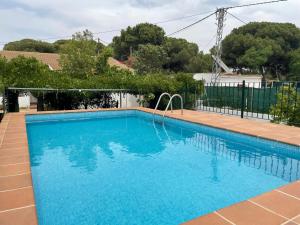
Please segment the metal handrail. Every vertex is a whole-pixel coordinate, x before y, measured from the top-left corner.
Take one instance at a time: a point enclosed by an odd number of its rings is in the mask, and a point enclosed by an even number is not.
[[[171,99],[171,95],[169,93],[165,92],[161,94],[159,98],[155,108],[153,112],[153,115],[157,109],[162,97],[165,95],[166,95],[170,98],[168,99]],[[171,102],[171,112],[173,112],[173,106]]]
[[[174,94],[170,99],[168,104],[164,112],[163,117],[165,117],[166,112],[168,109],[170,105],[171,103],[172,105],[172,101],[174,97],[179,97],[181,101],[181,115],[183,115],[183,101],[182,96],[178,94]]]

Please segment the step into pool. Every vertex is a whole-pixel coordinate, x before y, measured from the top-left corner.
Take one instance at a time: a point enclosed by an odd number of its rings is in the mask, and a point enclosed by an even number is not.
[[[158,116],[136,110],[110,111],[30,115],[26,115],[27,133],[29,143],[31,167],[39,225],[175,225],[258,195],[294,181],[300,179],[300,147],[293,146],[174,119]]]

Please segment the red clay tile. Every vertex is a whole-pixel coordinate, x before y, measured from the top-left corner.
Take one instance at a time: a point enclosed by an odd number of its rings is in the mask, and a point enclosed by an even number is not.
[[[29,158],[28,155],[23,155],[21,156],[16,156],[4,157],[0,158],[0,165],[4,165],[13,164],[22,163],[29,162]]]
[[[18,164],[10,165],[0,166],[0,176],[5,176],[16,175],[24,173],[29,173],[30,171],[30,167],[29,163],[21,163],[23,164]]]
[[[4,150],[12,150],[23,149],[27,150],[28,148],[28,144],[25,145],[25,144],[21,146],[12,146],[3,148],[1,145],[0,150],[0,152]]]
[[[284,186],[280,188],[279,189],[279,190],[291,195],[296,197],[300,198],[300,182],[294,182],[294,183]]]
[[[0,192],[0,212],[5,210],[22,207],[32,205],[34,205],[34,199],[32,187],[27,187],[29,188],[24,188],[16,190],[10,191]]]
[[[245,201],[220,210],[218,212],[227,219],[238,225],[278,225],[286,221],[287,220],[283,218],[266,210],[262,208],[257,206],[251,202]]]
[[[28,149],[22,148],[14,148],[16,149],[12,149],[0,150],[0,158],[10,157],[13,156],[28,155],[29,155]]]
[[[27,141],[27,137],[23,136],[24,137],[8,138],[4,138],[2,144],[2,146],[6,146],[4,145],[11,146],[9,145],[14,146],[16,144],[22,144],[24,145],[28,143]]]
[[[215,213],[211,213],[204,216],[200,217],[197,218],[182,224],[183,225],[233,225],[231,224],[216,214]]]
[[[299,216],[294,219],[293,218],[293,222],[300,224],[300,213],[299,211]]]
[[[2,149],[8,148],[6,149],[12,148],[23,147],[27,145],[28,145],[27,141],[22,143],[20,142],[13,143],[15,142],[9,143],[3,143],[1,146]]]
[[[256,197],[251,199],[252,201],[257,203],[262,206],[267,208],[275,212],[288,218],[292,218],[299,214],[300,210],[300,201],[296,199],[276,191],[272,191]]]
[[[288,223],[284,223],[284,225],[299,225],[297,223],[291,222],[286,222]]]
[[[35,207],[34,206],[30,206],[32,207],[29,207],[18,209],[8,211],[0,213],[0,225],[38,225]]]
[[[7,190],[20,188],[25,187],[32,186],[31,175],[32,174],[25,174],[21,175],[12,176],[4,177],[0,177],[0,191],[2,191]]]

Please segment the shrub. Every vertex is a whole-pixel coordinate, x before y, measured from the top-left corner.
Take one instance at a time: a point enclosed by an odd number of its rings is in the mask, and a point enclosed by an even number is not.
[[[281,87],[280,90],[277,95],[277,99],[276,104],[271,107],[271,111],[270,112],[273,117],[273,118],[272,122],[277,123],[283,123],[291,125],[300,126],[300,97],[299,93],[296,92],[296,88],[293,85],[289,84],[291,85]]]

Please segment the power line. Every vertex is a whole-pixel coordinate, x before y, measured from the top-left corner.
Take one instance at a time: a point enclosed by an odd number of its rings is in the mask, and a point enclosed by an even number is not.
[[[193,26],[206,19],[214,14],[216,14],[220,9],[224,10],[232,16],[238,20],[243,23],[246,23],[240,19],[232,14],[229,13],[228,10],[229,9],[239,8],[246,7],[254,6],[259,5],[274,3],[286,1],[289,1],[287,0],[274,0],[272,1],[259,2],[255,3],[241,5],[233,6],[226,7],[218,9],[212,13],[205,17],[191,24],[176,31],[166,36],[170,36],[180,32]]]
[[[234,6],[224,7],[224,9],[231,9],[245,7],[260,5],[262,5],[267,4],[280,2],[287,1],[289,0],[274,0],[272,1],[259,2],[255,3],[247,4]]]
[[[244,7],[267,4],[280,2],[287,1],[289,0],[274,0],[272,1],[260,2],[256,3],[246,4],[242,5],[232,6],[221,8],[227,11],[229,9],[239,8]],[[171,36],[187,29],[203,21],[218,12],[219,8],[217,11],[214,11],[206,12],[211,14],[199,20],[170,34],[166,35],[167,36]],[[168,20],[157,22],[153,24],[161,24],[176,21],[185,19],[201,15],[206,14],[207,13],[198,13],[199,14],[190,15],[176,18]],[[73,36],[71,35],[67,36],[60,36],[45,38],[37,38],[37,40],[50,40],[59,39],[70,38]],[[109,33],[118,32],[122,30],[122,28],[118,29],[108,30],[96,32],[91,33],[94,35],[97,34],[102,34]],[[228,13],[232,16],[238,20],[243,23],[246,23],[237,17],[232,14]],[[8,42],[1,41],[0,44],[1,45],[8,43]]]
[[[237,20],[244,24],[246,24],[248,23],[244,21],[238,17],[233,14],[229,12],[227,12],[227,13]]]
[[[153,24],[161,24],[171,22],[185,19],[194,17],[202,15],[206,15],[206,14],[214,12],[215,11],[210,11],[202,13],[201,13],[185,16],[176,18],[168,20],[160,21]]]
[[[210,17],[216,13],[216,11],[212,12],[214,13],[211,13],[203,18],[199,20],[198,20],[195,22],[176,31],[165,36],[171,36],[178,33],[191,27],[205,20]]]
[[[202,15],[204,15],[208,13],[213,12],[211,11],[207,12],[204,12],[190,15],[179,17],[174,18],[172,19],[159,21],[152,23],[157,25],[159,24],[162,24],[172,22],[186,19],[199,16]],[[70,36],[57,36],[53,37],[37,38],[35,39],[42,41],[52,40],[59,39],[63,39],[72,38],[72,35],[68,35]],[[93,35],[102,34],[118,32],[125,28],[118,28],[116,29],[107,30],[96,32],[92,32]],[[6,42],[2,41],[1,43],[0,41],[0,45],[3,44],[3,45],[9,42]]]
[[[208,41],[210,42],[208,42],[204,45],[204,49],[206,49],[216,37],[218,35],[217,34],[213,35],[213,37]]]

